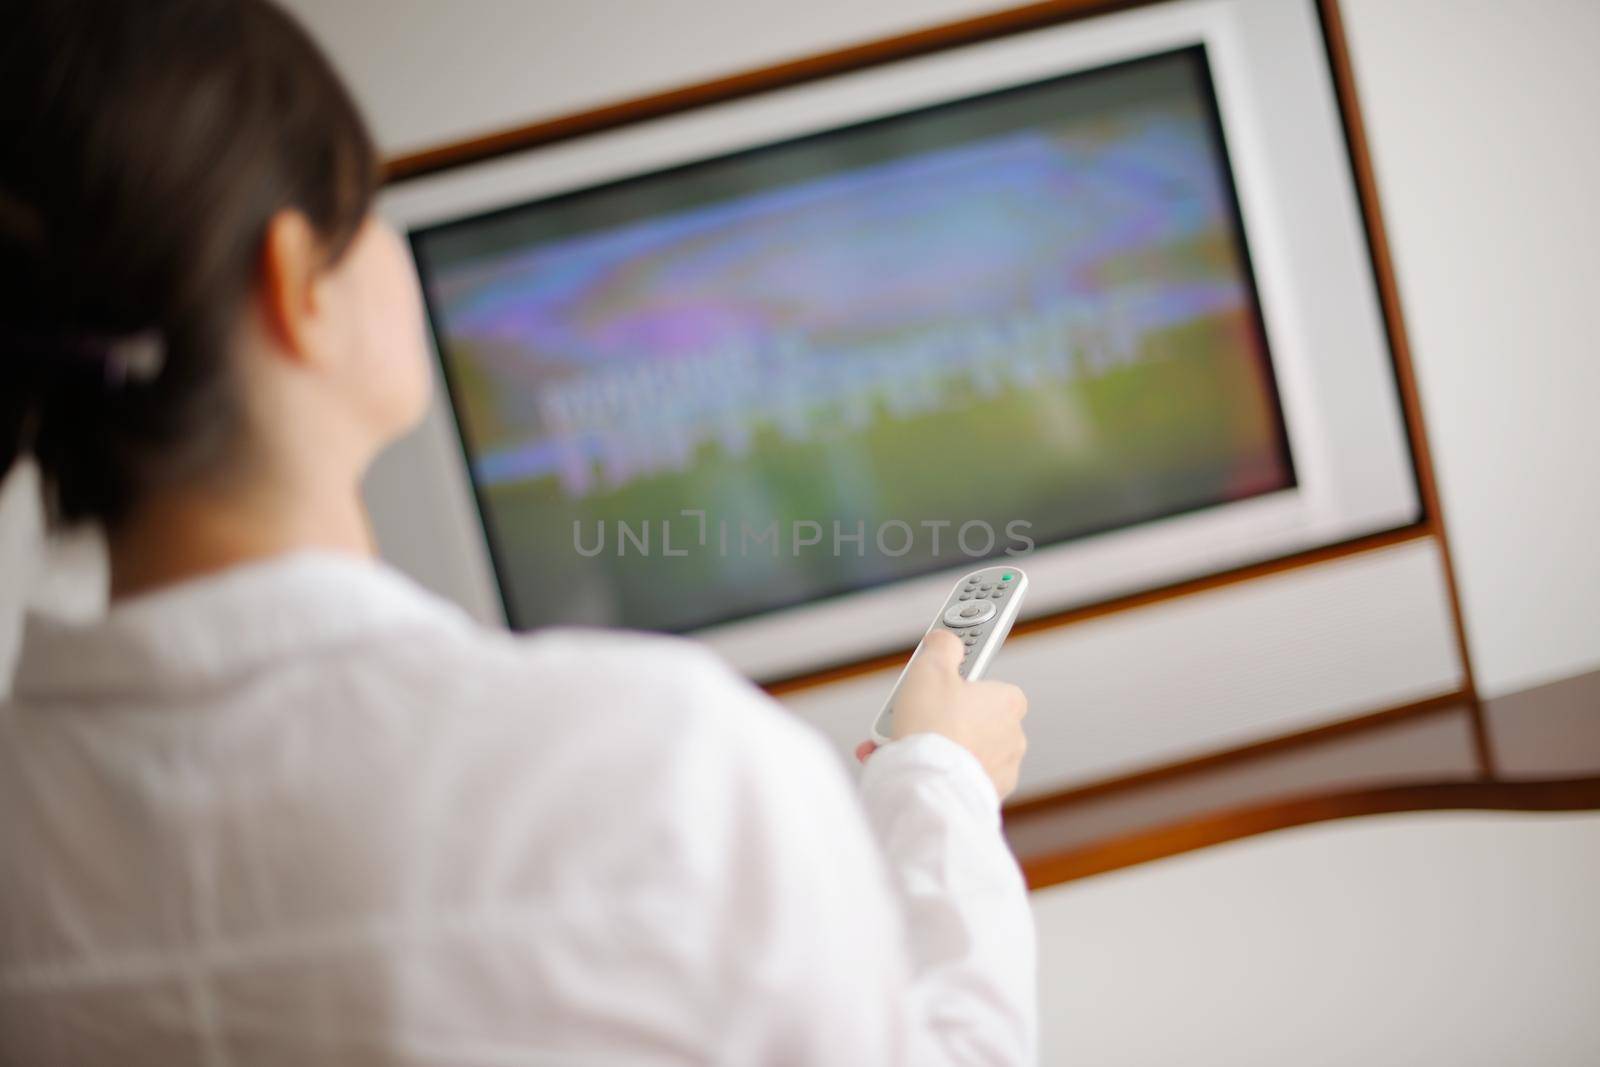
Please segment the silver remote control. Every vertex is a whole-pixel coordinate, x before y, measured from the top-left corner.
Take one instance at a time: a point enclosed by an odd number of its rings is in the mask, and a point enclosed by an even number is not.
[[[1027,589],[1027,576],[1015,566],[993,566],[971,573],[958,582],[924,635],[945,628],[962,639],[966,652],[959,669],[960,674],[969,681],[982,678],[1012,627]],[[872,739],[881,745],[887,743],[892,735],[892,712],[895,700],[911,664],[921,652],[924,645],[920,642],[872,727]]]

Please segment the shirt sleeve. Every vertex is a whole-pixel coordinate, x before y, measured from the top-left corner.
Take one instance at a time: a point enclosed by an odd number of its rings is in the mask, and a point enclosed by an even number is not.
[[[922,1067],[1033,1064],[1037,1030],[1035,936],[1022,874],[1001,835],[998,798],[976,760],[957,744],[937,735],[919,735],[884,746],[869,761],[858,793],[840,761],[820,736],[752,688],[739,696],[742,741],[737,756],[742,829],[728,853],[729,877],[746,887],[733,917],[744,961],[733,999],[740,1004],[725,1061],[805,1065],[888,1064]]]
[[[882,847],[904,911],[912,976],[909,994],[915,1007],[911,1063],[1022,1064],[1034,1061],[1036,1037],[1036,939],[1025,881],[1000,831],[999,802],[993,786],[973,755],[944,736],[923,733],[881,747],[867,762],[861,787],[866,813]]]

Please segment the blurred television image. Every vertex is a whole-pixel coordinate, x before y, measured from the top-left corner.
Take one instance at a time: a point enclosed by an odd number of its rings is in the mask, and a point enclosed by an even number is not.
[[[1204,49],[1193,47],[978,95],[412,230],[412,248],[509,622],[518,629],[573,622],[685,633],[1032,547],[1041,548],[1294,487],[1296,480]],[[792,534],[813,524],[819,540],[802,546]],[[975,522],[994,536],[957,537]]]

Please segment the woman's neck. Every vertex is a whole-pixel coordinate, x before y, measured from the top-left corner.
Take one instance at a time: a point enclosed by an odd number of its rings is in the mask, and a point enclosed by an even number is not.
[[[107,534],[111,573],[111,599],[116,600],[239,565],[302,550],[320,550],[363,556],[376,554],[369,520],[357,486],[328,486],[317,489],[302,486],[294,493],[264,489],[225,492],[188,489],[153,494]]]

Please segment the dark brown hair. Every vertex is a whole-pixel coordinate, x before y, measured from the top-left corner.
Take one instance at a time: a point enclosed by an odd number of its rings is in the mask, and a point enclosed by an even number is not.
[[[371,139],[347,91],[315,44],[288,15],[265,0],[12,0],[0,48],[0,371],[0,476],[25,449],[38,456],[56,520],[97,519],[113,525],[150,487],[219,472],[240,457],[241,404],[229,356],[230,342],[257,275],[265,229],[276,212],[292,207],[307,215],[333,262],[346,249],[371,207],[377,172]]]

